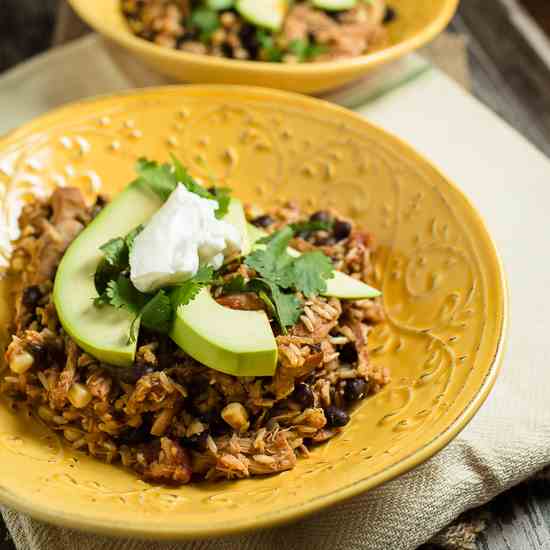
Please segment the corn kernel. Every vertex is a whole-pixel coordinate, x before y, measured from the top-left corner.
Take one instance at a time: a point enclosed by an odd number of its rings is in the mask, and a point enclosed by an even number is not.
[[[242,404],[235,402],[229,404],[222,410],[221,415],[224,421],[228,423],[232,428],[240,432],[244,432],[249,429],[248,413]]]
[[[24,351],[11,357],[9,365],[12,371],[17,374],[21,374],[29,370],[32,366],[34,362],[33,356],[27,352]]]
[[[89,404],[92,399],[92,395],[86,386],[80,383],[74,383],[68,392],[68,396],[69,400],[73,406],[80,409],[85,407]]]

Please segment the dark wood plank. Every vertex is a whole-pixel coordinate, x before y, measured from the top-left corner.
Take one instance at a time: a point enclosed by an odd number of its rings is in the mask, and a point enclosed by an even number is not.
[[[532,16],[547,33],[550,37],[550,3],[546,0],[521,0],[521,2],[526,8]]]
[[[474,88],[473,93],[517,129],[543,152],[550,156],[550,71],[518,29],[514,25],[504,4],[499,0],[462,0],[458,13],[453,22],[454,29],[465,34],[470,40],[469,51]]]
[[[3,522],[0,517],[0,550],[15,550],[15,547],[7,531]]]
[[[497,497],[489,506],[494,518],[489,527],[480,537],[478,546],[480,550],[545,550],[550,548],[550,534],[548,510],[543,502],[548,499],[549,487],[547,482],[543,483],[545,495],[539,493],[540,483],[532,481],[521,485]]]
[[[51,42],[55,21],[55,11],[59,0],[0,0],[0,72],[27,58],[48,48]]]

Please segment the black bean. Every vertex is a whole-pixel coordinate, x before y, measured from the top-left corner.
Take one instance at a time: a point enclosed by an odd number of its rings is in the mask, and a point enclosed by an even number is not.
[[[368,390],[368,386],[367,382],[363,379],[353,379],[347,380],[344,389],[344,397],[347,402],[353,403],[362,399],[367,396]]]
[[[142,377],[156,371],[152,366],[141,363],[137,363],[129,367],[114,366],[106,364],[102,366],[113,378],[128,384],[134,384]]]
[[[184,43],[188,41],[195,41],[199,39],[200,34],[199,30],[193,27],[187,27],[183,36],[182,43]]]
[[[185,437],[181,439],[181,444],[185,447],[187,447],[201,452],[206,450],[207,446],[207,440],[210,430],[206,429],[199,434],[195,434],[189,437]]]
[[[350,420],[349,416],[345,411],[334,406],[328,406],[324,411],[327,422],[327,427],[341,427],[346,425]]]
[[[340,220],[336,220],[333,227],[333,234],[336,241],[340,241],[348,238],[351,233],[352,227],[350,223],[345,221]]]
[[[260,45],[258,40],[256,27],[248,24],[243,24],[239,32],[239,36],[241,43],[242,47],[247,50],[253,60],[257,57]]]
[[[383,21],[383,24],[388,24],[394,21],[397,17],[397,13],[395,9],[390,6],[387,6],[386,9]]]
[[[211,435],[217,437],[225,434],[229,431],[229,427],[221,417],[218,411],[212,410],[206,413],[202,414],[199,418],[200,421],[207,426]]]
[[[22,301],[24,305],[30,308],[34,308],[38,303],[42,297],[42,294],[38,286],[34,285],[25,288],[22,296]]]
[[[325,237],[321,237],[316,239],[314,244],[317,246],[329,246],[335,244],[335,241],[333,237],[327,236]]]
[[[314,397],[313,392],[308,384],[302,383],[297,384],[293,393],[291,397],[301,405],[306,408],[312,407],[314,404]]]
[[[207,378],[203,377],[194,377],[191,381],[187,386],[188,393],[190,397],[196,397],[206,392],[209,386],[209,382]]]
[[[119,435],[118,440],[119,444],[132,445],[136,445],[148,442],[155,437],[150,434],[153,422],[153,413],[145,413],[142,417],[142,424],[136,428],[130,428]]]
[[[251,221],[252,225],[265,228],[268,227],[274,223],[274,220],[271,216],[267,215],[263,215],[256,218]]]
[[[340,21],[340,17],[343,13],[347,13],[345,11],[339,10],[338,11],[334,10],[330,10],[325,12],[327,16],[328,16],[334,20],[339,22]]]
[[[328,223],[333,219],[328,211],[317,211],[310,216],[310,221],[317,222]]]
[[[343,363],[352,364],[358,361],[358,355],[356,347],[354,343],[348,342],[340,349],[340,353],[339,357],[340,361],[345,362]]]
[[[222,51],[224,57],[229,58],[233,58],[234,56],[234,50],[232,46],[231,46],[227,43],[223,43],[221,47]]]

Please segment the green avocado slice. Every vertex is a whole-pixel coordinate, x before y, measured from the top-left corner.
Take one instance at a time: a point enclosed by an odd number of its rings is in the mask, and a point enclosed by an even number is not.
[[[380,291],[340,271],[334,271],[334,277],[326,281],[327,285],[327,289],[324,295],[341,299],[357,300],[378,297],[382,295]],[[256,242],[268,234],[264,231],[248,223],[247,228],[249,238],[253,248]],[[301,252],[289,247],[287,250],[289,255],[294,256],[299,256]]]
[[[288,8],[289,0],[237,0],[236,9],[245,20],[255,25],[277,31],[282,27]]]
[[[97,294],[94,282],[94,274],[103,255],[99,248],[110,239],[125,235],[139,225],[148,221],[157,210],[162,206],[162,202],[155,194],[134,182],[124,189],[86,228],[73,242],[64,255],[57,271],[54,287],[54,302],[60,322],[65,330],[81,348],[103,362],[118,366],[130,366],[134,360],[137,344],[128,342],[128,336],[133,319],[133,315],[125,310],[108,307],[98,308],[92,303]]]
[[[97,295],[94,282],[95,271],[103,256],[98,248],[111,239],[125,235],[139,225],[147,222],[163,203],[153,192],[136,183],[127,186],[87,227],[75,240],[67,250],[58,268],[54,286],[54,303],[62,326],[81,348],[103,362],[118,366],[131,366],[135,360],[136,343],[129,343],[128,338],[133,320],[133,315],[125,310],[108,307],[97,308],[92,302]],[[200,355],[212,359],[216,364],[204,361],[207,366],[228,372],[239,373],[241,365],[246,372],[254,374],[254,365],[262,363],[261,372],[269,371],[273,373],[277,355],[276,343],[266,314],[251,315],[246,311],[233,311],[219,306],[205,290],[189,308],[183,307],[183,321],[177,320],[173,332],[175,343],[183,342],[185,351],[194,357],[198,355],[195,348],[202,347]],[[228,212],[224,219],[238,228],[243,236],[243,253],[247,254],[250,250],[243,207],[238,200],[232,199]],[[197,326],[188,338],[180,333],[181,327],[194,324],[195,316]],[[226,316],[230,319],[234,332],[231,343],[227,338]],[[255,324],[253,331],[249,326],[252,318]],[[227,342],[230,348],[221,354]],[[246,326],[246,330],[240,331],[239,326]],[[199,334],[204,327],[206,336]],[[250,341],[257,336],[256,344]]]
[[[357,0],[312,0],[312,4],[316,7],[328,11],[333,11],[348,10],[354,8],[357,4]]]
[[[221,306],[212,297],[209,290],[205,288],[192,302],[178,309],[171,335],[176,344],[198,361],[216,370],[236,376],[270,376],[274,374],[277,362],[277,345],[265,311],[240,311]]]

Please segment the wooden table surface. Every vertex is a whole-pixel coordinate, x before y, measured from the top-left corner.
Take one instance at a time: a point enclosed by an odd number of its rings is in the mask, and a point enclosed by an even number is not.
[[[451,25],[451,30],[464,34],[469,40],[468,52],[473,86],[473,94],[511,124],[545,154],[550,156],[550,67],[542,60],[540,39],[535,47],[529,25],[522,24],[523,18],[516,13],[516,0],[462,0],[459,11]],[[550,481],[542,479],[525,483],[501,495],[486,507],[489,518],[489,527],[479,538],[476,548],[480,550],[550,550]],[[57,0],[1,0],[0,35],[0,71],[32,55],[48,48],[52,40]],[[550,32],[550,0],[522,0],[528,8]],[[0,519],[0,550],[15,550],[13,546]]]

